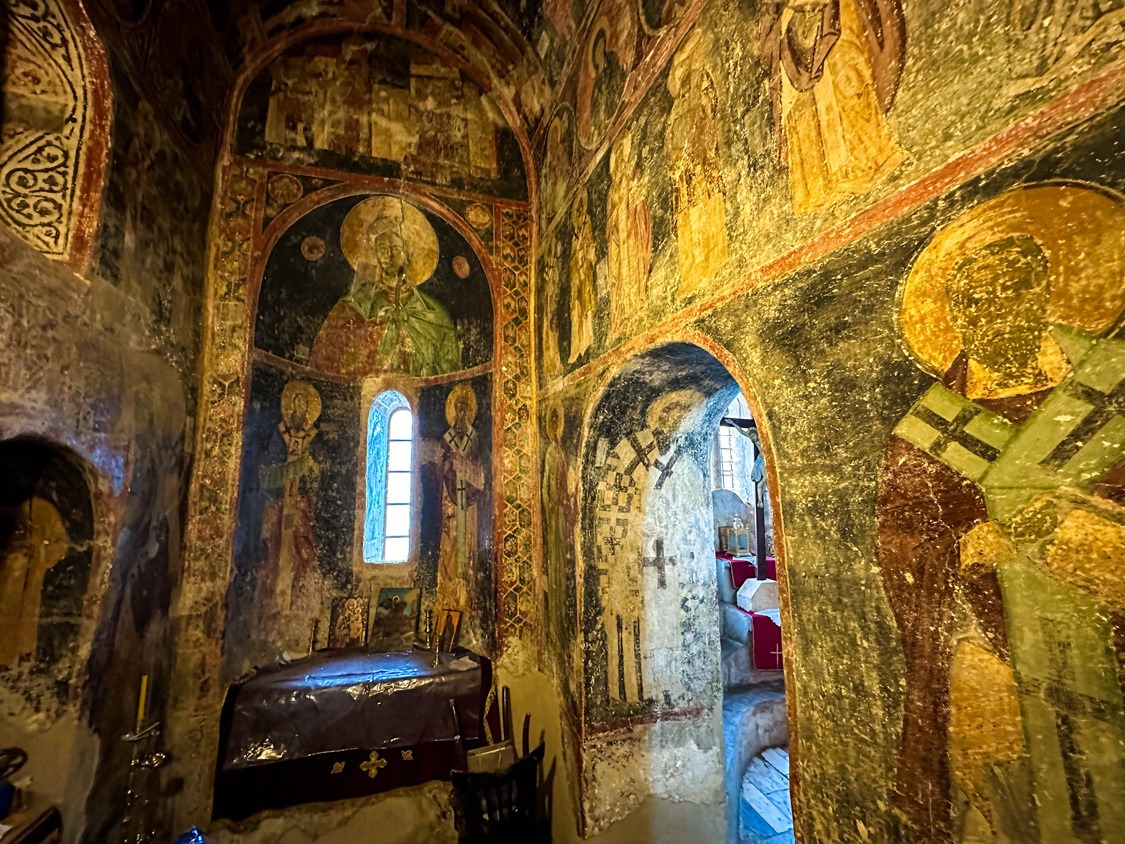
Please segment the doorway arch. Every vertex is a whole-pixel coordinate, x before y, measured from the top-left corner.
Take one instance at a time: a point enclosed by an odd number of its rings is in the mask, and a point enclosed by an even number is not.
[[[622,816],[622,805],[599,805],[599,760],[618,742],[638,742],[638,800],[653,792],[701,802],[726,799],[728,790],[719,778],[704,776],[677,784],[659,782],[659,741],[637,740],[638,734],[657,734],[673,723],[697,736],[711,734],[694,763],[722,771],[722,682],[716,602],[715,535],[710,502],[711,484],[710,451],[718,425],[732,399],[742,392],[760,425],[776,533],[777,574],[783,596],[781,615],[788,628],[789,614],[780,496],[767,422],[751,386],[730,354],[705,337],[693,334],[635,354],[602,378],[602,387],[588,406],[578,451],[581,479],[574,603],[580,607],[578,636],[583,672],[581,687],[584,750],[582,780],[588,833],[604,826],[605,818]]]

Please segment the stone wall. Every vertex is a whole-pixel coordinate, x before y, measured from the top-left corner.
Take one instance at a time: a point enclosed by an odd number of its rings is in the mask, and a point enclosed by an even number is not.
[[[5,670],[5,742],[29,749],[33,791],[60,802],[68,840],[104,841],[120,835],[131,748],[120,737],[134,730],[142,675],[149,676],[148,723],[161,720],[170,667],[169,613],[180,567],[183,501],[195,380],[204,247],[214,141],[213,101],[223,96],[223,60],[212,51],[217,40],[200,3],[91,4],[89,19],[81,4],[52,0],[41,4],[9,4],[4,21],[4,155],[5,201],[0,313],[5,343],[0,353],[0,437],[14,454],[33,455],[40,448],[75,467],[89,488],[93,538],[83,541],[65,520],[68,540],[90,553],[88,578],[44,579],[36,653]],[[48,670],[56,682],[50,706],[17,676],[40,677],[47,641],[66,627],[67,660]],[[144,778],[134,782],[144,796],[135,816],[154,814],[157,782]],[[67,600],[79,608],[76,622],[59,610]]]

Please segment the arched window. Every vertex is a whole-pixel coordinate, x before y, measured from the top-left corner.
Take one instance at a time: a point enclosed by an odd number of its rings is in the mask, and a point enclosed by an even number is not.
[[[727,424],[720,424],[716,438],[717,462],[719,472],[718,487],[736,492],[745,502],[753,501],[753,486],[751,480],[755,457],[754,445],[734,427]],[[744,396],[740,392],[731,402],[724,415],[724,419],[747,421],[753,418]]]
[[[378,396],[371,406],[368,424],[366,472],[366,502],[364,544],[364,558],[366,562],[404,562],[409,559],[411,523],[413,418],[409,403],[403,394],[393,391],[387,391]]]

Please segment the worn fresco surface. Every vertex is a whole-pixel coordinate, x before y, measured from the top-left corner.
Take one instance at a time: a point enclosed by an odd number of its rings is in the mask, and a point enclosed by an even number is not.
[[[965,0],[950,8],[852,0],[817,5],[720,3],[707,3],[688,33],[669,45],[671,27],[650,36],[626,3],[619,14],[602,13],[595,21],[584,54],[604,54],[601,73],[627,82],[585,83],[594,66],[574,56],[574,78],[556,90],[556,101],[536,139],[541,183],[539,271],[544,280],[541,369],[546,378],[574,368],[644,327],[658,323],[671,312],[737,286],[750,273],[776,278],[785,253],[839,226],[1042,106],[1052,96],[1089,78],[1112,59],[1122,38],[1120,9],[1098,7],[1044,24],[1043,12],[1020,2],[998,6]],[[612,128],[591,142],[588,115],[609,108],[592,100],[594,93],[619,99]],[[583,322],[596,322],[592,349]],[[558,359],[550,335],[556,335],[563,351]],[[615,34],[606,41],[606,20],[612,20]],[[955,87],[958,97],[940,96]]]
[[[344,3],[253,13],[240,37],[245,54],[229,128],[230,162],[221,172],[217,227],[207,308],[214,319],[207,334],[200,422],[200,466],[189,506],[188,567],[180,627],[185,683],[175,692],[184,732],[185,791],[180,817],[206,797],[207,778],[189,767],[194,748],[212,740],[221,687],[189,678],[233,676],[289,647],[303,654],[314,640],[309,619],[317,615],[321,645],[335,599],[417,588],[418,632],[423,638],[443,606],[466,611],[461,642],[490,655],[505,641],[534,632],[540,599],[534,558],[537,489],[530,304],[531,224],[521,150],[528,144],[514,104],[521,96],[480,69],[481,32],[466,47],[467,61],[452,59],[447,46],[466,37],[410,3],[362,13]],[[370,406],[386,389],[399,392],[415,413],[411,553],[406,563],[364,562],[366,425]],[[209,611],[227,582],[232,584],[223,620]],[[512,43],[506,62],[523,61]],[[302,31],[315,18],[317,35]],[[477,14],[469,7],[447,13]]]
[[[341,170],[455,186],[516,199],[527,199],[526,181],[516,140],[496,107],[472,80],[428,51],[393,37],[355,36],[306,42],[274,60],[248,87],[239,117],[236,152]]]
[[[92,566],[94,532],[92,506],[88,484],[80,469],[57,453],[36,443],[18,441],[4,444],[5,474],[10,480],[2,506],[3,555],[0,564],[0,605],[3,609],[3,631],[0,635],[0,658],[5,689],[26,696],[26,705],[43,715],[57,717],[59,706],[76,700],[78,689],[73,686],[84,668],[76,660],[79,630]]]
[[[488,372],[493,352],[493,307],[488,279],[473,248],[449,223],[397,196],[361,194],[320,204],[284,230],[265,259],[254,322],[252,367],[242,448],[234,563],[224,643],[228,671],[234,677],[280,653],[303,654],[326,644],[333,605],[346,594],[376,595],[372,590],[385,578],[363,553],[367,498],[369,409],[389,387],[403,393],[415,419],[414,495],[417,528],[412,531],[414,575],[406,580],[423,590],[423,612],[435,617],[440,608],[457,608],[468,613],[465,641],[491,651],[493,638],[491,495],[492,393]],[[296,177],[277,175],[270,181],[276,195],[286,183]]]
[[[846,0],[827,4],[709,4],[690,8],[673,45],[619,16],[613,38],[598,34],[601,12],[586,12],[538,139],[540,420],[545,468],[544,571],[565,573],[561,593],[583,609],[585,650],[553,627],[559,679],[580,737],[578,776],[588,830],[619,817],[589,761],[632,739],[606,732],[662,714],[659,698],[642,707],[647,652],[629,642],[629,625],[601,619],[612,569],[593,525],[602,500],[604,535],[618,530],[637,582],[657,575],[641,567],[668,532],[645,508],[628,516],[624,503],[637,485],[617,465],[659,474],[666,459],[644,419],[625,427],[633,442],[596,444],[602,391],[670,337],[685,336],[713,351],[762,408],[779,483],[779,549],[788,586],[786,657],[799,824],[806,840],[1104,840],[1125,828],[1116,813],[1122,767],[1115,739],[1121,708],[1115,603],[1097,570],[1114,564],[1123,432],[1114,392],[1124,373],[1109,340],[1120,324],[1121,175],[1110,161],[1119,153],[1120,111],[1106,110],[1120,95],[1120,9],[1054,17],[1023,4],[941,8]],[[583,91],[584,56],[620,90],[620,106],[598,104]],[[614,112],[603,138],[591,142],[589,115]],[[629,391],[629,412],[642,412],[653,400],[640,386]],[[633,68],[621,86],[616,64],[632,54]],[[581,501],[574,516],[555,502]],[[683,364],[697,383],[705,368]],[[606,628],[619,644],[603,652]],[[635,584],[632,604],[649,604]]]

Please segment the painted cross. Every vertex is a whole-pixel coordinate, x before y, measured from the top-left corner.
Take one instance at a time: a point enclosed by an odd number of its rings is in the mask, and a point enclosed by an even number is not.
[[[1103,392],[1089,385],[1076,380],[1070,387],[1070,395],[1091,406],[1091,410],[1083,419],[1041,462],[1044,467],[1056,471],[1061,470],[1096,433],[1116,416],[1125,416],[1125,378],[1121,378],[1109,392]]]
[[[662,489],[665,483],[671,475],[679,457],[679,451],[673,453],[666,462],[658,459],[653,462],[653,466],[659,473],[655,485],[655,489]]]
[[[368,760],[360,765],[360,768],[372,779],[376,778],[380,770],[388,765],[387,761],[379,756],[378,751],[372,751],[369,756]]]
[[[645,568],[654,568],[658,569],[658,585],[661,589],[666,588],[667,583],[666,576],[666,566],[676,566],[676,559],[665,557],[664,548],[664,540],[658,537],[654,542],[655,556],[643,558],[642,565]]]
[[[999,449],[969,434],[966,428],[973,420],[983,412],[983,408],[975,406],[964,407],[952,420],[947,420],[926,406],[917,406],[912,412],[914,416],[935,430],[939,435],[929,446],[930,453],[943,456],[950,445],[955,444],[986,461],[993,461],[1001,454]]]

